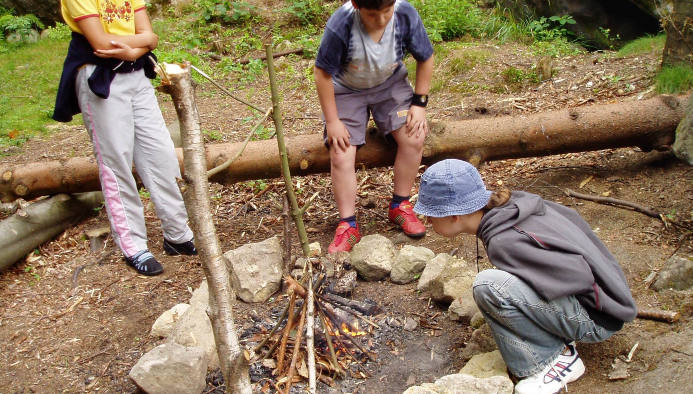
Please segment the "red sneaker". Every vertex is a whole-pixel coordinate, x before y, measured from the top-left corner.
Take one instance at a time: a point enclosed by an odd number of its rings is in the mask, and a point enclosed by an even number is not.
[[[400,226],[406,235],[413,238],[420,238],[424,236],[426,232],[425,226],[419,220],[414,213],[412,205],[408,200],[405,200],[397,207],[393,209],[389,209],[388,217],[390,221]]]
[[[341,251],[350,252],[353,246],[360,241],[361,237],[359,233],[358,227],[352,227],[346,222],[341,222],[337,228],[333,242],[329,246],[327,252],[329,253],[333,253]]]

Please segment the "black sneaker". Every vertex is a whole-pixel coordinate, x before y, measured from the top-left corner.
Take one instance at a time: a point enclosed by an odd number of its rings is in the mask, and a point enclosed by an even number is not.
[[[170,241],[164,239],[163,248],[165,253],[169,255],[197,255],[198,253],[192,240],[177,244]]]
[[[137,272],[139,274],[148,276],[152,276],[160,274],[163,272],[163,267],[154,257],[149,251],[144,251],[137,254],[130,258],[124,257],[127,265],[134,268]]]

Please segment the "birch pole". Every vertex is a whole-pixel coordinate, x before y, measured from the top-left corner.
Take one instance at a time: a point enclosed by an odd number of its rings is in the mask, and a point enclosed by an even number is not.
[[[199,124],[199,118],[193,90],[190,64],[186,62],[180,67],[173,65],[167,65],[165,72],[170,80],[170,84],[162,86],[164,91],[171,95],[180,121],[183,150],[184,174],[183,178],[179,183],[186,207],[196,238],[196,242],[202,264],[210,289],[210,306],[207,311],[212,324],[222,372],[226,385],[226,392],[237,394],[252,394],[252,387],[250,382],[248,357],[240,346],[236,334],[232,308],[232,303],[235,299],[226,262],[216,232],[211,212],[206,158],[203,138]]]

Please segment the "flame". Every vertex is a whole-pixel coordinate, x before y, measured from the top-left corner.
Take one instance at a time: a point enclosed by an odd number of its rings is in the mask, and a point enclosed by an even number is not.
[[[354,337],[359,336],[364,336],[368,333],[359,329],[358,321],[355,321],[350,330],[349,326],[345,323],[342,323],[342,327],[343,332]]]

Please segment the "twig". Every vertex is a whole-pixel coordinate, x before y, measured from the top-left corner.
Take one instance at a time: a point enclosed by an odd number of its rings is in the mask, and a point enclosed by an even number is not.
[[[286,345],[288,341],[289,334],[293,325],[294,310],[295,302],[296,295],[292,294],[289,304],[289,317],[283,331],[281,343],[277,360],[277,370],[280,371],[283,369],[285,353],[286,351]]]
[[[209,178],[215,175],[220,172],[225,170],[239,157],[240,157],[246,147],[254,135],[257,130],[268,117],[273,109],[270,107],[263,116],[256,124],[251,130],[237,153],[232,157],[222,164],[212,169],[207,171],[207,177]]]
[[[283,196],[282,218],[284,227],[284,270],[283,275],[290,275],[291,253],[291,242],[292,238],[291,225],[291,219],[289,213],[289,204],[286,192]],[[283,291],[286,292],[288,286],[286,281],[283,281]]]
[[[206,79],[211,82],[225,93],[234,99],[258,111],[262,113],[264,110],[234,95],[210,77],[205,73],[196,67],[191,65],[191,68],[197,72]]]
[[[315,358],[314,335],[314,323],[315,305],[314,307],[313,276],[312,263],[308,260],[308,276],[309,280],[308,284],[307,309],[306,336],[309,378],[309,394],[316,394],[316,369]]]
[[[305,319],[307,307],[308,304],[304,302],[299,321],[299,326],[296,332],[296,338],[294,344],[292,359],[288,372],[286,386],[285,394],[289,394],[292,385],[292,381],[297,360],[300,353],[300,346],[306,319]]]
[[[318,303],[318,311],[323,329],[325,338],[330,352],[331,357],[331,361],[334,366],[335,371],[340,375],[344,375],[345,373],[341,368],[338,362],[334,348],[329,330],[329,327],[326,320],[324,312]]]
[[[624,206],[632,208],[637,211],[651,217],[656,218],[660,218],[660,214],[650,208],[645,207],[628,201],[611,198],[609,197],[593,196],[576,192],[570,189],[565,189],[564,191],[567,196],[574,197],[582,199],[596,202],[604,204],[619,206]]]
[[[361,312],[358,312],[347,306],[339,304],[338,302],[332,302],[333,305],[351,314],[356,317],[361,319],[365,322],[373,327],[378,328],[380,328],[380,326],[370,320],[359,314]],[[330,302],[333,300],[327,299],[325,297],[318,294],[317,297],[326,302]]]
[[[608,197],[594,196],[578,193],[570,189],[565,189],[564,193],[568,196],[582,199],[592,201],[603,204],[615,206],[620,208],[627,207],[651,217],[660,219],[665,225],[669,223],[677,227],[685,229],[689,231],[693,231],[693,228],[680,224],[673,220],[668,218],[664,215],[649,208],[627,201]]]
[[[304,48],[297,48],[299,49],[294,49],[281,52],[277,52],[272,55],[274,59],[275,58],[288,55],[291,54],[301,54],[304,52]],[[261,57],[253,58],[248,58],[239,60],[237,63],[243,65],[250,63],[253,60],[264,60],[268,59],[266,54],[264,55],[259,56]]]
[[[283,321],[287,316],[289,309],[289,305],[287,305],[282,313],[281,317],[278,319],[274,327],[273,328],[263,341],[254,348],[255,353],[258,353],[260,350],[269,340],[276,332],[279,327]],[[268,352],[263,358],[267,358],[270,356]]]

